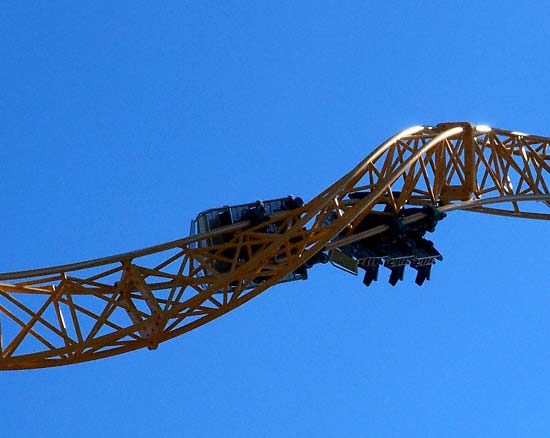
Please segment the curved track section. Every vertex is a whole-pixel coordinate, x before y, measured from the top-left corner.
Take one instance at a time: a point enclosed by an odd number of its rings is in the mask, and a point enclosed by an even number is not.
[[[245,303],[296,270],[321,250],[364,238],[354,232],[356,226],[367,214],[384,205],[385,211],[397,214],[405,205],[431,205],[445,212],[458,209],[528,218],[548,219],[550,156],[549,139],[501,130],[478,127],[465,123],[451,123],[429,127],[417,126],[404,131],[385,142],[350,172],[301,208],[277,216],[256,226],[243,222],[219,229],[213,233],[186,238],[126,254],[73,264],[30,271],[0,274],[0,369],[8,370],[54,366],[82,362],[114,355],[145,347],[153,349],[160,343],[205,324]],[[205,247],[199,243],[221,233],[232,236],[227,244]],[[268,224],[275,224],[276,233],[265,233]],[[221,262],[225,267],[222,273],[218,270]]]

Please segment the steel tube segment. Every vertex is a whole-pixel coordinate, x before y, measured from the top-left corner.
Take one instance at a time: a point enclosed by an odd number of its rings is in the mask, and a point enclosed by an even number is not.
[[[217,229],[210,233],[184,238],[136,251],[89,261],[42,269],[0,274],[0,369],[23,369],[71,364],[110,356],[145,347],[154,348],[160,343],[201,326],[240,306],[299,269],[319,252],[363,239],[387,230],[386,226],[355,232],[361,221],[383,203],[386,214],[397,214],[408,206],[431,206],[445,212],[462,210],[527,218],[550,219],[550,214],[534,207],[550,205],[550,139],[462,123],[448,123],[435,126],[417,126],[401,132],[382,144],[348,173],[302,207],[274,216],[258,225],[245,221]],[[202,241],[214,241],[213,236],[229,236],[223,244],[197,245]],[[425,216],[421,213],[404,218],[404,222],[420,220]],[[265,231],[268,226],[278,231],[269,233]]]

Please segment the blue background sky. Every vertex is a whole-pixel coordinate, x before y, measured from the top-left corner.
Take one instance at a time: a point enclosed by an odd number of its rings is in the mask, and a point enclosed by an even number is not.
[[[549,39],[550,8],[547,2],[402,1],[368,2],[138,2],[3,2],[0,10],[0,154],[3,210],[1,268],[3,272],[88,259],[142,247],[187,235],[190,218],[206,208],[294,194],[308,200],[343,174],[389,136],[411,125],[463,120],[550,136]],[[217,321],[159,347],[77,366],[0,374],[0,434],[4,437],[280,436],[543,437],[550,431],[550,298],[548,294],[548,224],[457,212],[446,218],[432,238],[445,257],[424,287],[418,289],[410,272],[406,282],[393,289],[383,280],[366,290],[358,279],[326,266],[314,269],[308,281],[278,286]]]

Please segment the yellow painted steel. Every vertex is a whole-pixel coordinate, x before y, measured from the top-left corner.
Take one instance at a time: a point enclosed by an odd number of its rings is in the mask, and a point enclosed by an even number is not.
[[[464,210],[523,218],[550,219],[547,208],[550,203],[550,139],[462,123],[447,123],[434,126],[417,126],[404,131],[385,142],[347,174],[301,208],[283,213],[255,227],[246,221],[217,229],[209,233],[180,239],[134,252],[78,263],[28,271],[0,274],[0,369],[9,370],[56,366],[98,359],[145,347],[153,349],[160,343],[205,324],[240,306],[299,268],[319,251],[340,246],[385,230],[384,226],[354,234],[355,226],[381,202],[386,203],[386,209],[397,214],[405,205],[431,205],[442,211]],[[234,236],[228,243],[207,247],[196,244],[223,233]],[[266,233],[263,229],[270,223],[276,224],[277,233]],[[348,195],[361,191],[366,195],[352,200]],[[230,268],[224,272],[218,272],[219,261]],[[407,218],[408,222],[421,218],[422,214]]]

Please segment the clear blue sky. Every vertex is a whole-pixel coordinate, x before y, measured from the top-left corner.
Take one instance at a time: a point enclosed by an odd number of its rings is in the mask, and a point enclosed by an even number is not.
[[[82,260],[138,248],[187,235],[189,220],[206,208],[294,194],[308,200],[349,169],[386,138],[411,125],[463,120],[550,136],[549,40],[550,9],[547,2],[476,1],[296,2],[177,1],[63,2],[3,1],[0,10],[0,154],[2,186],[1,272]],[[550,298],[548,294],[549,224],[454,212],[432,237],[445,257],[424,287],[418,289],[412,278],[393,289],[382,281],[366,290],[358,279],[326,266],[314,270],[309,281],[278,286],[217,321],[159,347],[77,366],[0,374],[1,437],[209,437],[365,437],[544,437],[550,429]]]

